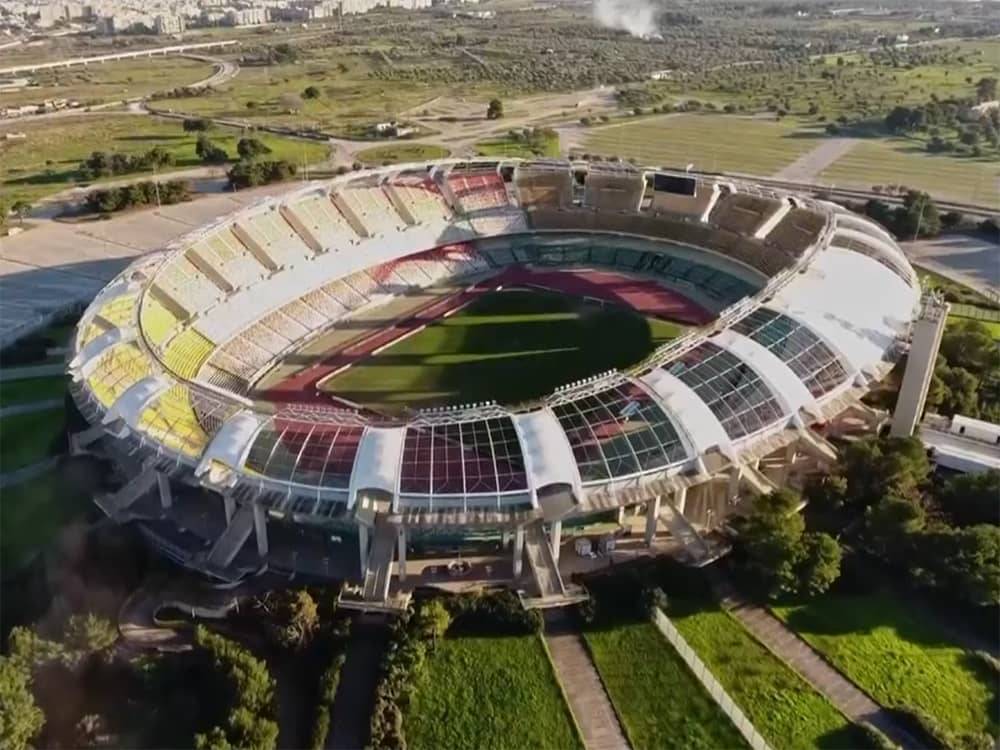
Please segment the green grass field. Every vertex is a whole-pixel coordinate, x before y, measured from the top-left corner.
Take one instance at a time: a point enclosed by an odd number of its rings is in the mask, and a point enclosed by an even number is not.
[[[612,627],[584,631],[597,668],[622,721],[630,743],[637,750],[658,750],[662,748],[684,748],[688,750],[714,750],[746,747],[745,742],[730,721],[715,704],[660,632],[649,622],[620,623]]]
[[[510,291],[485,295],[458,313],[438,321],[323,383],[322,388],[364,405],[391,410],[404,404],[421,407],[495,399],[502,403],[517,403],[547,394],[557,386],[614,367],[621,368],[637,362],[657,346],[677,336],[682,328],[672,323],[645,318],[631,310],[589,302],[559,294],[530,291]]]
[[[644,165],[669,166],[683,168],[692,162],[697,170],[742,172],[766,176],[775,173],[804,153],[818,145],[825,136],[819,133],[799,131],[795,123],[717,115],[680,114],[655,117],[644,117],[618,124],[594,127],[587,132],[577,151],[636,159]]]
[[[929,154],[924,150],[923,141],[903,138],[863,140],[819,175],[819,181],[842,187],[853,187],[869,189],[874,185],[901,185],[926,191],[940,199],[974,203],[996,209],[1000,208],[1000,162],[994,153],[977,158],[941,154]]]
[[[995,735],[998,728],[998,679],[971,655],[952,643],[937,624],[889,593],[873,595],[826,595],[803,605],[775,607],[776,614],[828,658],[836,666],[884,705],[917,708],[936,718],[947,728],[955,732],[988,732]]]
[[[856,748],[858,743],[851,724],[826,699],[751,636],[738,621],[712,603],[696,606],[671,598],[670,615],[678,630],[772,747],[793,750],[812,748]]]
[[[9,472],[37,462],[55,453],[53,447],[60,436],[64,434],[66,429],[66,415],[61,405],[56,409],[39,412],[6,416],[0,419],[0,466],[4,472]]]
[[[449,155],[448,149],[431,144],[399,142],[389,144],[377,146],[360,151],[355,154],[355,158],[365,164],[376,166],[388,163],[401,163],[444,158]]]
[[[79,101],[83,105],[125,100],[192,84],[212,75],[213,66],[208,63],[175,56],[169,58],[139,59],[41,71],[32,75],[32,79],[39,85],[2,93],[2,103],[6,106],[40,103],[45,100],[62,98]]]
[[[184,133],[180,121],[137,115],[115,115],[85,116],[36,123],[28,132],[28,137],[23,140],[0,141],[0,192],[12,200],[19,198],[33,200],[75,185],[79,163],[96,150],[131,154],[146,151],[157,145],[169,150],[175,157],[174,170],[201,166],[195,152],[196,134]],[[313,163],[327,158],[328,149],[324,144],[259,133],[253,134],[273,150],[272,158],[286,159],[300,165]],[[208,133],[209,138],[235,158],[240,132],[229,128],[216,128]],[[109,179],[126,179],[141,176],[137,173]]]
[[[515,139],[508,135],[481,141],[475,145],[476,153],[483,156],[517,158],[550,157],[558,157],[560,153],[560,144],[558,134],[553,133],[553,136],[536,138],[532,143],[524,139]]]
[[[414,750],[503,750],[547,750],[569,750],[583,748],[539,636],[526,635],[502,637],[455,637],[442,640],[428,658],[427,667],[414,686],[413,697],[405,711],[404,724],[408,747]]]
[[[54,399],[62,399],[66,392],[66,378],[57,376],[53,377],[8,381],[0,381],[0,407]]]

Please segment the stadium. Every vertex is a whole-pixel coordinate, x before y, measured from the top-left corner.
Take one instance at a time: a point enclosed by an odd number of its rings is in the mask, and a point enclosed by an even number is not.
[[[643,513],[647,546],[663,531],[693,565],[710,560],[724,550],[714,532],[762,492],[796,481],[835,455],[825,439],[846,416],[866,414],[859,399],[885,377],[905,347],[921,303],[918,279],[893,239],[881,228],[830,203],[726,178],[610,163],[444,160],[354,172],[323,183],[307,183],[241,210],[131,264],[94,299],[79,324],[70,365],[73,398],[90,427],[72,437],[73,449],[110,456],[128,482],[96,502],[110,518],[135,524],[152,545],[179,564],[232,584],[263,572],[347,580],[359,607],[391,607],[414,577],[414,551],[446,548],[453,557],[491,545],[496,557],[488,576],[519,588],[529,606],[570,602],[577,594],[559,570],[563,529],[613,514]]]

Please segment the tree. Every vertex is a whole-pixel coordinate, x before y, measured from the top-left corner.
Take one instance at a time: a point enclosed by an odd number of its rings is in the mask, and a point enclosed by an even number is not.
[[[940,351],[950,367],[962,367],[981,379],[985,379],[1000,368],[1000,352],[988,328],[978,321],[970,319],[964,319],[954,325],[948,327],[942,338]]]
[[[944,482],[937,494],[937,499],[941,508],[957,526],[966,526],[980,524],[1000,525],[1000,471],[992,470],[984,473],[958,475]]]
[[[74,615],[69,618],[64,633],[64,644],[68,650],[82,654],[90,654],[108,649],[117,641],[118,633],[114,624],[107,619],[91,613],[84,615]]]
[[[936,366],[934,377],[934,393],[935,399],[933,403],[939,413],[948,416],[958,414],[966,416],[975,417],[979,416],[979,401],[980,381],[972,373],[961,367],[950,367],[945,363],[941,363]]]
[[[893,230],[897,236],[906,239],[911,239],[915,237],[933,237],[940,233],[940,219],[936,205],[930,195],[924,192],[909,190],[903,198],[903,205],[895,210]]]
[[[912,546],[912,571],[915,578],[920,582],[948,592],[952,595],[976,605],[1000,605],[1000,526],[982,524],[959,529],[939,527],[920,535]]]
[[[798,496],[790,490],[783,489],[756,498],[753,509],[740,533],[740,540],[746,553],[747,571],[770,597],[796,592],[797,588],[796,564],[799,557],[799,546],[804,530],[804,520],[796,511],[799,500]]]
[[[35,703],[30,687],[29,671],[9,658],[0,656],[0,746],[9,750],[26,750],[30,745],[31,741],[41,730],[45,722],[44,714]]]
[[[921,486],[925,483],[930,472],[930,466],[922,444],[915,438],[892,438],[884,440],[870,438],[851,443],[842,451],[836,472],[846,480],[845,501],[853,506],[865,509],[887,496],[915,500],[919,499]]]
[[[486,115],[487,119],[492,120],[502,118],[504,113],[503,103],[499,98],[493,98],[488,104]]]
[[[254,159],[262,155],[271,154],[271,149],[261,141],[255,138],[241,138],[237,145],[237,151],[240,159]]]
[[[211,121],[204,118],[185,118],[182,125],[184,132],[203,132],[209,130],[211,126]]]
[[[15,214],[18,218],[19,224],[23,224],[24,218],[30,211],[32,207],[28,201],[22,199],[18,199],[10,207],[11,212]]]
[[[6,225],[10,209],[5,199],[0,195],[0,230],[7,226]]]
[[[223,164],[229,160],[229,154],[222,148],[213,143],[208,137],[203,134],[198,136],[196,144],[196,154],[204,164]]]
[[[980,102],[997,100],[998,79],[994,77],[984,77],[977,82],[976,87],[976,98]]]
[[[320,98],[321,93],[318,87],[312,85],[307,87],[306,87],[302,93],[302,98],[312,100]]]
[[[924,528],[926,517],[923,507],[918,503],[911,500],[892,497],[886,497],[867,509],[863,534],[864,541],[873,552],[887,559],[899,559],[904,556],[910,535],[917,533]]]
[[[827,533],[808,533],[802,536],[800,556],[796,571],[798,593],[810,596],[815,596],[826,592],[839,577],[842,555],[841,548],[835,539]]]
[[[432,599],[421,607],[418,613],[418,628],[421,636],[436,644],[439,639],[444,636],[451,624],[451,615],[440,599]]]

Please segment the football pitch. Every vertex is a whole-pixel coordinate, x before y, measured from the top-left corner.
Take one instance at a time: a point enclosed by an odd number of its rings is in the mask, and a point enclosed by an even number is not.
[[[637,362],[658,346],[678,336],[685,329],[676,323],[646,317],[634,310],[551,292],[515,290],[488,293],[451,316],[439,320],[319,384],[321,389],[369,408],[385,412],[398,412],[406,406],[417,408],[494,401],[505,404],[514,404],[544,396],[560,385],[613,368],[624,368]]]

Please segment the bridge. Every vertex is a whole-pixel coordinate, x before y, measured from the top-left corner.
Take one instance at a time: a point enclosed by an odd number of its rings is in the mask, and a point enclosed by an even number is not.
[[[185,54],[193,51],[225,48],[241,44],[236,40],[221,41],[176,45],[87,57],[70,58],[51,62],[28,64],[4,68],[0,68],[0,76],[5,76],[42,70],[93,64],[143,57],[164,56],[175,54]]]

